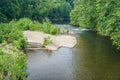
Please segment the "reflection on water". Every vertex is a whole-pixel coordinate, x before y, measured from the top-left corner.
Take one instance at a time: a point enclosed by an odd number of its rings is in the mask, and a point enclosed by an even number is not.
[[[84,33],[79,35],[78,43],[80,43],[73,49],[74,55],[74,73],[75,77],[74,77],[75,79],[73,80],[79,80],[77,79],[82,80],[120,80],[120,57],[118,53],[120,52],[116,50],[112,45],[108,39],[104,39],[106,38],[93,34],[95,33],[86,32]]]
[[[59,50],[55,51],[50,51],[38,50],[30,52],[28,52],[27,57],[28,71],[29,75],[28,76],[28,80],[120,80],[120,54],[119,56],[120,51],[117,51],[114,46],[112,46],[111,42],[107,39],[96,34],[91,32],[81,32],[83,33],[78,33],[76,36],[78,41],[77,45],[73,48],[60,48]]]

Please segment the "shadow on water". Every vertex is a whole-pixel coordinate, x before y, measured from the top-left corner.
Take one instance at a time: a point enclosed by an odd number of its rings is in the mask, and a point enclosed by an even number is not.
[[[61,48],[56,51],[50,51],[38,50],[30,52],[28,52],[27,57],[28,71],[29,75],[28,76],[28,80],[120,80],[120,51],[116,50],[117,49],[113,46],[112,45],[110,40],[104,37],[98,35],[93,32],[87,31],[81,31],[81,32],[76,34],[77,40],[78,41],[77,45],[73,48]]]

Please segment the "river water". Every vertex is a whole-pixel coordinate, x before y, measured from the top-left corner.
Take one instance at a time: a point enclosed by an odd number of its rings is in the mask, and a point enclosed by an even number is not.
[[[56,51],[52,51],[40,50],[30,51],[27,53],[28,75],[28,80],[120,80],[120,51],[116,50],[117,49],[113,46],[112,45],[110,40],[97,34],[86,29],[80,29],[73,27],[72,27],[69,25],[59,25],[62,26],[66,26],[70,29],[76,32],[77,44],[74,48],[66,48],[64,47],[60,48]]]

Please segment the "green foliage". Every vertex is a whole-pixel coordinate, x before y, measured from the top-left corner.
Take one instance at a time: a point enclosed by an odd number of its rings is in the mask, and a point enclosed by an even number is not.
[[[65,1],[69,2],[72,8],[74,7],[74,3],[72,2],[75,0],[67,0]]]
[[[18,41],[16,40],[13,41],[13,44],[16,48],[21,49],[25,49],[27,45],[27,42],[25,38],[20,38]]]
[[[0,30],[0,43],[2,43],[3,38],[2,40],[3,35],[2,37],[2,32]]]
[[[15,28],[11,30],[11,33],[10,31],[8,38],[9,36],[9,42],[11,42],[15,40],[18,40],[23,37],[22,31],[19,30]]]
[[[3,41],[3,40],[7,41],[8,45],[9,44],[11,43],[19,49],[23,49],[26,48],[27,44],[27,42],[25,38],[23,36],[23,31],[26,30],[35,30],[42,31],[46,33],[52,34],[56,34],[60,33],[60,28],[55,26],[51,24],[50,20],[46,18],[44,22],[43,23],[43,24],[36,21],[32,21],[32,20],[27,18],[23,18],[17,21],[15,20],[10,21],[12,22],[6,23],[0,23],[0,43],[4,42]]]
[[[6,15],[5,15],[0,12],[0,22],[6,22],[7,20],[7,19]]]
[[[75,7],[72,11],[70,15],[71,17],[71,24],[80,26],[85,27],[86,27],[90,28],[88,27],[93,28],[95,27],[95,22],[96,24],[95,19],[95,0],[89,0],[85,1],[87,0],[82,0],[78,1],[76,0],[75,5]]]
[[[31,25],[29,26],[29,30],[38,30],[42,31],[43,27],[42,28],[42,24],[37,21],[33,21]]]
[[[99,33],[106,36],[110,36],[113,41],[113,44],[117,45],[119,48],[120,40],[120,35],[119,37],[120,33],[120,1],[118,0],[91,0],[75,0],[74,4],[75,6],[71,13],[71,24],[76,25],[83,27],[87,27],[92,28],[98,31],[98,33]]]
[[[51,19],[60,19],[69,18],[70,10],[71,12],[71,7],[70,3],[65,1],[66,0],[51,0],[53,1],[49,0],[48,1],[48,3],[50,7],[48,13],[48,17]],[[51,4],[50,5],[50,3],[51,3]]]
[[[97,28],[96,26],[97,31],[100,31],[98,32],[104,35],[109,36],[110,36],[113,41],[113,44],[117,45],[119,49],[120,47],[120,35],[119,37],[120,33],[120,13],[119,15],[120,11],[120,4],[119,0],[114,1],[110,0],[112,1],[104,0],[97,0],[97,5],[96,3],[97,8],[96,9],[98,14],[97,23]]]
[[[18,28],[20,27],[15,24],[16,21],[12,21],[9,23],[1,23],[0,26],[0,34],[1,32],[0,37],[1,37],[0,41],[2,42],[4,40],[8,42],[6,43],[14,43],[14,41],[20,42],[18,43],[19,45],[20,50],[22,47],[22,49],[26,47],[26,43],[25,42],[21,42],[23,39],[23,33],[21,28]],[[16,47],[18,48],[18,44]],[[24,40],[25,40],[25,39],[24,38]],[[24,46],[23,47],[23,45],[24,45]]]
[[[11,23],[19,29],[22,30],[37,30],[42,31],[46,33],[52,34],[56,34],[60,33],[60,28],[57,27],[52,24],[48,18],[44,18],[46,19],[42,22],[44,23],[40,23],[37,21],[32,21],[31,19],[25,18],[21,18],[21,19],[17,21],[13,21],[13,23],[11,20],[10,24]]]
[[[13,19],[17,19],[25,17],[27,17],[33,20],[37,20],[42,21],[45,17],[49,17],[50,19],[54,19],[69,18],[70,10],[71,12],[71,7],[73,7],[73,0],[5,0],[7,1],[1,0],[0,3],[0,22],[4,22],[9,21]]]
[[[18,29],[19,28],[21,30],[29,30],[30,27],[32,23],[31,19],[27,18],[23,18],[19,19],[19,20],[14,22],[14,23]]]
[[[20,49],[20,46],[19,41],[15,40],[13,42],[13,46],[14,46],[19,49]]]
[[[26,80],[26,70],[25,72],[26,66],[26,55],[23,53],[19,51],[14,47],[11,46],[11,49],[10,46],[5,45],[5,46],[0,47],[0,80]]]
[[[44,46],[49,44],[53,44],[53,41],[52,41],[50,36],[46,37],[45,36],[43,44]]]
[[[119,47],[117,48],[120,49],[120,31],[118,32],[116,32],[112,34],[111,39],[113,40],[113,44]]]
[[[60,33],[60,28],[52,25],[49,19],[46,18],[44,22],[43,23],[43,32],[51,34],[56,34]]]
[[[27,44],[27,42],[25,38],[20,38],[19,41],[20,48],[22,49],[26,48]]]
[[[2,43],[2,47],[0,47],[0,80],[24,80],[26,79],[25,75],[26,77],[25,67],[26,69],[26,62],[25,58],[26,60],[25,54],[19,51],[18,49],[22,49],[26,47],[27,45],[26,39],[24,39],[22,29],[18,28],[19,27],[15,24],[16,22],[17,21],[12,21],[9,23],[0,23],[0,42]],[[10,45],[11,44],[13,45]],[[14,46],[16,47],[13,47]]]

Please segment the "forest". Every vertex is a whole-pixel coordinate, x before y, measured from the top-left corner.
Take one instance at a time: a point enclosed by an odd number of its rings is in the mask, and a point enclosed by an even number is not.
[[[69,16],[70,12],[73,7],[73,3],[71,2],[74,0],[0,0],[0,22],[7,22],[13,19],[21,19],[19,18],[27,17],[33,20],[36,20],[41,21],[46,17],[47,17],[52,20],[53,19],[60,19],[69,18]]]
[[[117,46],[119,49],[120,47],[120,1],[118,0],[74,0],[74,8],[71,12],[70,16],[71,20],[71,24],[74,25],[78,25],[76,26],[91,28],[97,31],[99,34],[110,37],[110,38],[113,42],[113,44]]]
[[[0,0],[0,80],[26,80],[27,75],[26,68],[27,70],[26,61],[26,55],[24,52],[27,46],[27,42],[23,35],[23,31],[28,30],[36,31],[34,30],[42,31],[49,34],[55,35],[60,33],[60,28],[59,28],[52,24],[52,20],[63,20],[65,19],[70,20],[70,24],[76,26],[93,29],[94,31],[103,36],[110,38],[113,43],[113,45],[115,45],[117,49],[120,49],[120,0]],[[46,41],[50,42],[47,40],[46,40]]]

